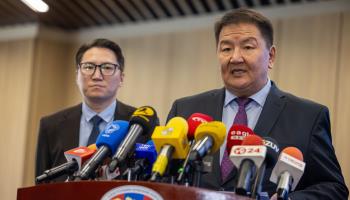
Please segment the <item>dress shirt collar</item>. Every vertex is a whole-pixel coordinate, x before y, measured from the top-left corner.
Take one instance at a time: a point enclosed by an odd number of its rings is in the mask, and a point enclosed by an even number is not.
[[[84,119],[88,122],[92,119],[91,118],[97,115],[103,119],[105,123],[106,122],[109,122],[113,120],[114,116],[114,114],[116,106],[116,101],[112,101],[114,102],[101,112],[99,113],[97,113],[90,108],[85,102],[83,102],[82,107],[82,115]]]
[[[254,101],[260,106],[262,107],[263,106],[265,102],[271,87],[271,81],[268,77],[267,85],[266,83],[265,86],[256,93],[250,96],[249,98],[250,98]],[[229,91],[226,88],[225,90],[225,94],[224,107],[227,107],[237,96],[233,94]]]

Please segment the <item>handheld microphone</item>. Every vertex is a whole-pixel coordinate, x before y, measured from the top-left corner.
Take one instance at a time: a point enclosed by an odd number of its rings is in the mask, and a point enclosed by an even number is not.
[[[71,175],[75,172],[80,170],[83,163],[84,163],[96,152],[96,148],[89,148],[91,145],[88,147],[79,147],[69,150],[64,153],[68,162],[58,166],[45,171],[42,175],[36,177],[36,183],[41,183],[45,181],[51,180],[60,176],[65,175]]]
[[[262,165],[266,155],[266,148],[263,144],[262,138],[256,135],[250,135],[246,136],[242,142],[242,145],[233,146],[230,154],[230,158],[235,167],[239,169],[238,176],[237,184],[235,190],[237,194],[246,196],[250,196],[251,192],[252,183],[254,179],[256,174],[256,170]]]
[[[135,111],[131,117],[130,122],[130,128],[125,138],[118,148],[112,159],[112,160],[109,165],[109,168],[110,172],[114,171],[120,164],[122,162],[125,160],[129,152],[131,151],[135,144],[138,137],[142,134],[151,134],[153,130],[158,123],[158,119],[156,111],[151,107],[149,106],[144,106],[139,108]]]
[[[226,148],[228,153],[230,153],[233,146],[241,145],[245,137],[250,136],[248,135],[253,135],[255,134],[252,129],[244,125],[232,125],[230,129],[227,136]]]
[[[259,168],[256,176],[255,181],[252,188],[252,193],[251,197],[254,198],[256,198],[261,193],[262,183],[265,173],[265,169],[268,168],[272,168],[276,163],[279,152],[279,146],[277,142],[277,141],[272,138],[268,137],[264,137],[263,140],[264,145],[265,145],[267,150],[266,153],[266,157],[260,168]]]
[[[200,124],[205,123],[212,121],[213,121],[213,118],[210,116],[200,113],[193,113],[187,120],[188,125],[189,129],[188,128],[187,138],[189,139],[190,151],[192,150],[195,143],[194,140],[194,135],[197,128]],[[181,183],[186,172],[187,174],[189,170],[188,163],[190,154],[187,154],[185,161],[183,163],[182,167],[178,169],[178,174],[179,174],[176,181],[179,183]]]
[[[305,162],[303,162],[303,154],[298,148],[294,147],[287,147],[282,151],[274,168],[271,174],[270,181],[278,184],[276,191],[278,200],[287,200],[289,192],[294,190],[300,179],[303,174],[305,167]]]
[[[188,127],[188,131],[187,136],[189,140],[193,140],[195,136],[195,132],[197,128],[200,124],[209,122],[213,121],[213,118],[210,116],[205,114],[199,113],[194,113],[187,119]]]
[[[188,127],[187,121],[181,117],[174,117],[164,126],[157,126],[154,131],[152,135],[152,139],[155,145],[158,155],[157,159],[154,164],[152,170],[152,175],[150,181],[157,181],[161,177],[162,177],[166,169],[168,164],[172,158],[179,159],[184,159],[189,151],[189,145],[187,137]]]
[[[132,174],[138,175],[143,174],[144,178],[145,177],[151,174],[152,167],[157,158],[157,153],[152,139],[145,144],[136,143],[135,156],[136,162],[134,167],[130,169]]]
[[[84,165],[82,169],[78,174],[77,176],[78,180],[80,179],[85,180],[89,179],[97,168],[103,161],[106,157],[112,155],[116,150],[116,149],[125,137],[127,133],[129,125],[129,122],[121,120],[117,120],[107,125],[107,126],[99,135],[96,142],[96,146],[98,147],[98,150],[88,162]]]
[[[197,128],[195,132],[195,138],[196,142],[193,148],[190,153],[189,157],[189,161],[191,162],[197,160],[201,160],[206,154],[210,153],[214,153],[219,149],[223,142],[225,138],[226,134],[226,128],[225,126],[222,122],[216,121],[200,124]]]

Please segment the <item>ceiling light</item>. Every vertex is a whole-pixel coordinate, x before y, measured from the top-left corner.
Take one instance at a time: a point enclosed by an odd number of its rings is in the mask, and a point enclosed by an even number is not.
[[[46,3],[41,0],[20,0],[24,3],[29,7],[36,12],[47,12],[49,10],[49,6]]]

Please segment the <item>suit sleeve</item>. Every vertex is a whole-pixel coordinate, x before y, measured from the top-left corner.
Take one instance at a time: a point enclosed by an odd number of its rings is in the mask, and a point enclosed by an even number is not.
[[[297,187],[295,192],[291,193],[289,197],[293,200],[314,199],[322,199],[343,200],[348,199],[348,190],[344,182],[340,166],[337,160],[334,149],[332,145],[330,127],[329,113],[327,108],[321,109],[312,129],[312,134],[309,146],[307,151],[306,166],[304,174]]]
[[[45,120],[41,118],[40,123],[38,137],[36,153],[36,159],[35,164],[36,162],[35,171],[35,175],[36,177],[42,174],[43,174],[44,171],[50,168],[51,168],[49,152],[48,135],[48,130],[45,124]]]

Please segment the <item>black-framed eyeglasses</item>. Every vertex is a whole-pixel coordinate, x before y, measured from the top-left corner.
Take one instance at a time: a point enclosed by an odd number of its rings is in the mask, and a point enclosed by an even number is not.
[[[97,67],[101,68],[100,69],[101,74],[104,75],[109,76],[114,74],[117,68],[120,69],[120,68],[119,64],[105,63],[99,65],[92,63],[80,63],[79,66],[82,74],[87,75],[93,75],[95,72]]]

